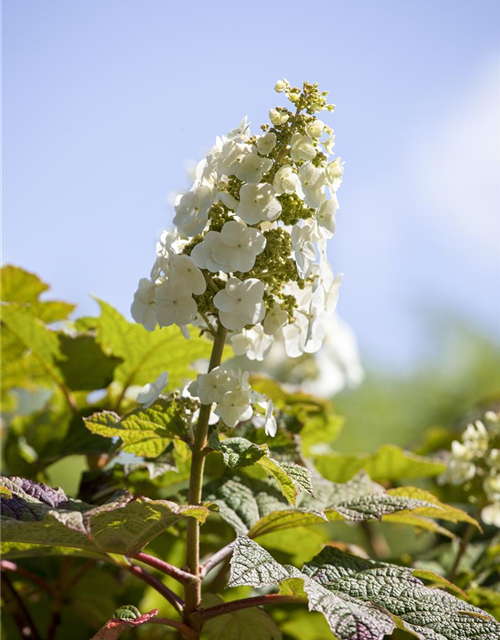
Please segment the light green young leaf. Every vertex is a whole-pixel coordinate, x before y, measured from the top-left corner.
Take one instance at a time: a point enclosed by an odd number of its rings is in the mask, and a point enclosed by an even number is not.
[[[29,388],[36,384],[44,386],[51,386],[55,383],[61,387],[64,383],[63,375],[57,364],[62,357],[57,333],[46,328],[42,322],[36,318],[30,310],[21,306],[13,305],[2,306],[2,386],[7,389],[15,386]]]
[[[93,433],[107,438],[120,437],[123,442],[124,450],[135,455],[150,458],[154,458],[160,455],[172,439],[184,439],[188,437],[186,426],[180,415],[176,401],[160,397],[153,405],[148,408],[138,407],[121,418],[116,413],[108,411],[101,412],[84,419],[86,427]]]
[[[282,566],[264,549],[248,538],[238,538],[234,545],[231,567],[230,586],[248,585],[257,588],[279,585],[281,593],[307,599],[310,610],[323,613],[336,640],[381,640],[398,628],[404,629],[422,640],[490,640],[500,637],[500,624],[483,611],[439,589],[428,587],[408,568],[355,557],[332,547],[325,547],[312,561],[305,564],[301,572],[292,566]]]
[[[1,483],[12,495],[2,494],[2,540],[7,543],[19,543],[54,547],[67,547],[98,552],[132,555],[138,552],[159,534],[186,517],[193,517],[203,523],[210,512],[205,506],[181,506],[166,500],[152,500],[125,493],[97,508],[69,497],[60,489],[56,490],[45,485],[18,478],[2,478]]]
[[[311,473],[304,467],[291,462],[279,462],[273,458],[267,444],[257,445],[242,437],[234,437],[225,439],[216,445],[222,454],[225,465],[231,469],[236,469],[250,466],[255,464],[262,468],[269,475],[275,478],[289,504],[295,504],[299,489],[312,495],[313,489],[311,482]]]
[[[7,265],[0,270],[2,297],[3,302],[14,303],[18,306],[23,306],[32,312],[34,316],[46,324],[66,319],[75,308],[75,305],[59,301],[40,301],[39,296],[50,288],[48,285],[40,280],[38,276],[32,273],[26,271],[19,267],[11,265]]]
[[[405,478],[433,477],[443,472],[446,467],[445,462],[431,458],[417,455],[393,445],[385,445],[373,454],[345,454],[334,452],[322,455],[314,455],[315,465],[322,476],[334,482],[345,482],[349,480],[360,471],[364,470],[374,481],[387,480],[398,480]]]
[[[105,351],[122,360],[121,364],[116,368],[114,378],[123,390],[133,385],[142,386],[155,380],[162,371],[169,371],[169,388],[174,389],[183,385],[186,380],[192,379],[195,375],[192,365],[196,360],[210,357],[211,345],[209,340],[193,335],[189,341],[183,338],[178,327],[168,327],[149,332],[140,325],[129,322],[117,311],[107,303],[100,301],[101,315],[97,320],[97,339]]]
[[[126,618],[118,617],[113,618],[93,636],[92,640],[116,640],[124,632],[131,628],[138,627],[148,622],[159,613],[157,608],[144,614],[134,617],[130,617]],[[125,608],[120,608],[119,612]]]

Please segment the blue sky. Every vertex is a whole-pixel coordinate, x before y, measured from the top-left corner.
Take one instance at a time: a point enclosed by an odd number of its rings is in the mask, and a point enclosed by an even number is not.
[[[345,273],[338,311],[356,330],[364,358],[384,367],[412,365],[425,353],[428,314],[457,314],[500,340],[500,6],[497,1],[395,0],[299,3],[172,2],[155,0],[6,0],[3,4],[3,260],[37,272],[52,285],[54,295],[78,303],[81,314],[98,311],[88,292],[101,296],[127,314],[138,279],[149,273],[157,235],[172,222],[169,194],[187,187],[185,162],[200,158],[216,137],[248,115],[256,130],[280,99],[271,88],[283,75],[296,85],[307,79],[328,90],[338,109],[328,120],[337,133],[337,152],[347,164],[335,234],[329,254],[336,271]]]

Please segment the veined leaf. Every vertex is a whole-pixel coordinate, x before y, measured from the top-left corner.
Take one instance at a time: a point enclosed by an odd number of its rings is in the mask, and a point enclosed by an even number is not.
[[[304,467],[291,462],[279,462],[272,457],[269,449],[266,444],[257,445],[242,437],[234,437],[225,439],[216,445],[222,454],[224,462],[229,469],[236,469],[253,465],[258,465],[269,475],[274,477],[287,501],[291,504],[295,504],[299,489],[312,495],[311,473]]]
[[[245,534],[253,538],[275,531],[301,526],[310,526],[328,521],[343,520],[358,522],[365,520],[388,520],[426,529],[435,530],[428,518],[436,518],[455,522],[459,521],[474,522],[465,512],[443,504],[426,492],[410,487],[387,492],[379,485],[372,482],[366,475],[361,474],[345,484],[335,484],[321,478],[313,478],[314,497],[305,494],[301,495],[295,508],[290,506],[281,495],[276,484],[271,480],[252,479],[243,473],[228,475],[209,485],[209,497],[218,505],[220,514],[234,529],[239,536]]]
[[[203,523],[209,513],[208,507],[200,506],[181,506],[166,500],[152,500],[142,497],[136,497],[126,492],[97,508],[69,497],[60,489],[56,490],[45,485],[14,477],[1,479],[2,485],[11,492],[11,497],[1,494],[2,508],[2,540],[8,543],[21,543],[54,547],[67,547],[100,552],[132,555],[138,552],[159,534],[186,517],[193,517]]]
[[[138,407],[121,418],[116,413],[108,411],[101,412],[84,419],[86,427],[93,433],[105,437],[120,437],[123,443],[125,451],[149,458],[154,458],[160,455],[172,439],[186,439],[188,435],[186,425],[181,417],[177,403],[174,399],[170,400],[160,397],[155,403],[148,408]]]
[[[63,385],[63,376],[56,362],[62,358],[57,333],[46,328],[42,322],[36,318],[30,310],[21,306],[13,305],[2,306],[2,346],[3,350],[2,383],[3,387],[7,389],[14,386],[29,387],[35,383],[47,386],[54,384]]]
[[[137,324],[128,322],[122,315],[107,303],[100,301],[101,315],[97,320],[97,339],[105,351],[122,360],[121,364],[115,370],[114,380],[124,389],[133,385],[144,385],[155,380],[162,371],[169,371],[169,388],[174,389],[181,386],[186,381],[196,376],[191,366],[194,361],[210,357],[211,345],[210,340],[194,336],[189,340],[183,338],[178,327],[168,327],[149,332]]]
[[[235,541],[231,563],[230,586],[252,586],[256,588],[279,586],[281,593],[308,600],[309,609],[323,613],[336,640],[381,640],[398,628],[404,629],[422,640],[490,640],[500,637],[500,624],[490,615],[440,589],[427,587],[410,568],[355,557],[332,547],[326,547],[311,561],[305,564],[301,571],[289,565],[281,565],[265,550],[249,538],[243,537]]]
[[[334,452],[322,455],[314,455],[314,464],[323,477],[335,482],[345,482],[349,480],[360,471],[364,470],[374,481],[387,480],[398,480],[405,478],[433,477],[443,472],[447,466],[444,462],[431,458],[417,455],[393,445],[385,445],[373,454],[345,454]]]

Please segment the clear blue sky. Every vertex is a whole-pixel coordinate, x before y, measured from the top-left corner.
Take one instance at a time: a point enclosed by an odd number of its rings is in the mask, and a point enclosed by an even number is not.
[[[172,223],[168,194],[186,188],[185,161],[200,158],[218,134],[228,131],[247,113],[256,130],[279,100],[271,87],[283,75],[296,85],[307,79],[327,89],[338,108],[328,121],[337,132],[337,152],[346,163],[345,181],[339,193],[341,208],[330,254],[335,270],[345,272],[338,311],[355,327],[364,356],[383,366],[412,365],[425,347],[425,324],[429,309],[456,313],[499,339],[500,335],[500,4],[495,0],[411,0],[284,2],[175,2],[152,0],[5,0],[3,7],[3,168],[4,188],[3,259],[39,273],[52,287],[55,295],[78,303],[82,314],[98,310],[87,294],[92,291],[127,313],[138,279],[149,273],[157,234]]]

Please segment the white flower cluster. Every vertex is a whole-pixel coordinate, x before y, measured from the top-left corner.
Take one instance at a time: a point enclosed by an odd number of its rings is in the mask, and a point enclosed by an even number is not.
[[[484,501],[489,503],[481,510],[481,518],[487,524],[492,524],[500,528],[500,415],[490,411],[485,414],[484,421],[478,420],[468,425],[462,435],[461,441],[455,440],[453,441],[446,471],[438,477],[438,483],[443,484],[462,485],[470,483],[471,488],[475,481],[481,485],[484,495]]]
[[[276,338],[283,338],[288,356],[294,357],[319,351],[325,334],[325,319],[333,314],[337,303],[341,276],[335,277],[326,255],[326,244],[335,232],[335,215],[339,205],[336,193],[342,181],[343,166],[339,158],[330,159],[334,143],[333,131],[314,115],[333,108],[316,86],[305,83],[302,90],[292,87],[283,79],[274,87],[278,93],[284,92],[292,104],[293,110],[282,107],[272,109],[260,135],[252,135],[246,118],[234,129],[217,140],[205,159],[197,165],[192,189],[175,200],[174,233],[164,232],[157,246],[157,256],[149,278],[141,278],[131,309],[132,317],[148,330],[176,324],[188,338],[187,325],[192,324],[215,336],[217,325],[222,325],[236,354],[260,361],[265,357]],[[216,412],[228,426],[246,418],[250,411],[243,401],[245,390],[241,385],[226,392],[235,394],[227,400],[214,395],[209,402],[217,404]]]
[[[258,404],[265,412],[265,433],[274,437],[277,430],[277,425],[273,413],[273,403],[260,394],[252,390],[248,382],[248,371],[243,374],[220,365],[206,374],[199,374],[196,380],[189,385],[188,390],[192,396],[199,398],[201,404],[208,405],[215,404],[214,413],[222,419],[228,428],[233,428],[241,421],[249,420],[253,414],[252,404]]]

